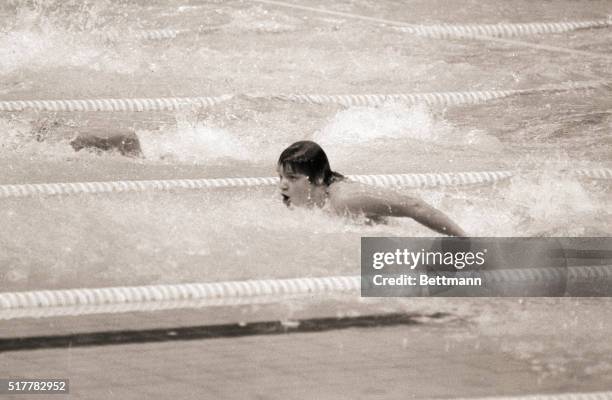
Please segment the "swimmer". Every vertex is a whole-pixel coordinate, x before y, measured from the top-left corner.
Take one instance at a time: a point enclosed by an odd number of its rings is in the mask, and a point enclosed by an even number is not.
[[[468,236],[461,228],[443,213],[418,198],[400,194],[394,191],[350,181],[341,174],[331,170],[327,156],[319,145],[311,141],[299,141],[286,148],[281,154],[278,161],[277,170],[280,178],[279,187],[283,203],[288,206],[329,208],[335,213],[341,215],[362,215],[371,220],[376,221],[386,217],[408,217],[437,232],[451,236]]]
[[[143,155],[138,137],[134,131],[130,130],[125,130],[109,131],[101,129],[91,129],[87,131],[79,133],[76,138],[71,141],[70,144],[76,152],[86,148],[101,151],[110,151],[117,150],[121,155],[131,157],[142,157]]]

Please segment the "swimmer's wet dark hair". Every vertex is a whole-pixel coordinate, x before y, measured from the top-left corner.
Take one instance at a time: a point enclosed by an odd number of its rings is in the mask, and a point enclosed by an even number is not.
[[[306,175],[311,183],[317,184],[321,182],[328,186],[335,182],[345,179],[342,174],[332,171],[327,157],[324,151],[317,143],[310,141],[298,141],[286,148],[281,154],[278,161],[278,166],[284,169],[289,166],[293,171]]]

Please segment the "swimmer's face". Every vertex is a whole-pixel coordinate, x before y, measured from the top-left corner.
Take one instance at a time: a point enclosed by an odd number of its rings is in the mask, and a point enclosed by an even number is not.
[[[288,206],[293,205],[299,207],[311,207],[314,203],[312,194],[316,186],[310,182],[308,176],[293,170],[290,166],[284,167],[279,166],[277,170],[280,178],[279,185],[279,190],[284,204]]]

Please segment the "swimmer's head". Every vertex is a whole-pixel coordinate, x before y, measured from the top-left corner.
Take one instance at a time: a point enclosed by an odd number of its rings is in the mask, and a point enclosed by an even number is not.
[[[337,178],[342,175],[332,172],[327,156],[321,147],[317,143],[310,141],[298,141],[286,148],[281,154],[278,161],[278,169],[290,169],[294,172],[306,175],[311,183],[318,185],[324,184],[329,185]]]
[[[335,181],[343,179],[342,175],[331,170],[327,156],[321,147],[317,144],[311,141],[299,141],[286,148],[281,154],[278,161],[277,169],[281,180],[279,188],[283,197],[283,202],[287,205],[293,204],[299,206],[305,205],[307,206],[320,203],[321,197],[326,187],[330,185]]]

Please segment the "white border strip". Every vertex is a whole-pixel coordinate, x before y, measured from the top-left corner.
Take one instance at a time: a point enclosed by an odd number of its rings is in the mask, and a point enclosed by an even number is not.
[[[541,50],[571,54],[577,56],[585,56],[606,59],[612,61],[612,55],[591,52],[571,49],[554,46],[533,43],[490,36],[472,34],[468,35],[457,33],[452,37],[475,39],[500,43],[516,46],[525,47]],[[379,23],[395,26],[417,29],[421,27],[420,25],[410,24],[401,21],[397,21],[381,18],[371,17],[349,13],[304,6],[279,1],[269,0],[253,0],[253,1],[265,4],[296,9],[324,14],[333,15]]]
[[[431,105],[450,105],[475,104],[516,95],[520,95],[551,92],[562,92],[593,89],[604,86],[608,86],[610,82],[600,81],[587,81],[583,82],[570,82],[563,84],[548,85],[537,88],[514,90],[504,90],[449,92],[416,93],[400,94],[358,94],[336,95],[308,94],[282,94],[276,95],[246,94],[245,96],[256,99],[275,99],[285,101],[319,104],[339,104],[345,106],[377,106],[389,101],[399,101],[410,104],[423,103]],[[188,97],[100,99],[42,100],[28,100],[0,101],[0,111],[19,111],[28,110],[61,112],[84,112],[88,111],[111,112],[171,111],[193,107],[210,107],[232,99],[235,95],[223,95],[215,97]]]
[[[174,180],[111,181],[100,182],[41,183],[37,184],[14,184],[0,185],[0,198],[16,198],[34,196],[47,196],[89,194],[134,192],[165,191],[180,189],[203,189],[270,186],[278,184],[278,177],[245,177],[243,178],[182,179]],[[417,188],[447,186],[458,186],[484,184],[491,184],[515,176],[518,171],[495,171],[440,173],[395,174],[383,175],[348,175],[349,179],[367,184],[379,186],[399,186],[411,188]],[[612,169],[604,168],[597,169],[579,169],[568,172],[582,178],[599,179],[608,180],[612,179]]]
[[[255,280],[123,287],[91,288],[0,293],[0,320],[33,317],[48,317],[66,315],[85,315],[103,313],[118,313],[138,311],[151,311],[184,308],[197,308],[209,306],[269,303],[277,303],[293,297],[350,293],[358,293],[361,288],[361,276],[334,276],[332,277]],[[492,271],[482,271],[477,275],[492,282],[545,282],[553,280],[566,279],[570,281],[591,281],[612,277],[612,265],[568,267],[561,270],[554,268],[507,269]]]

